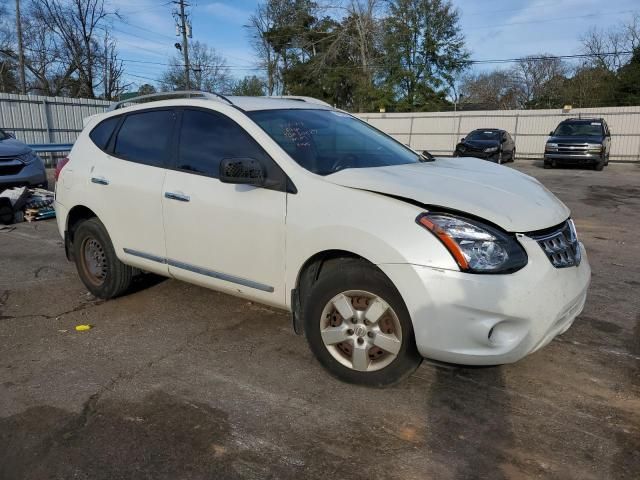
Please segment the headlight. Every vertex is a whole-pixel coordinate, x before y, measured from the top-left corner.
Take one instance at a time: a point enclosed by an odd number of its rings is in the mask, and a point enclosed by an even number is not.
[[[19,160],[26,164],[30,164],[37,161],[40,161],[40,159],[37,154],[36,154],[32,151],[30,152],[29,152],[19,156]]]
[[[462,271],[474,273],[509,273],[520,269],[526,265],[527,261],[526,253],[515,237],[490,226],[477,221],[447,214],[435,213],[423,213],[416,218],[416,222],[431,232],[439,239],[452,255]]]
[[[603,145],[599,144],[587,144],[587,150],[590,152],[601,152],[603,149]]]
[[[490,153],[495,152],[498,150],[498,147],[496,146],[492,147],[485,148],[483,151],[486,153]]]
[[[558,148],[558,144],[556,143],[547,143],[545,148],[547,149],[545,150],[557,150]]]

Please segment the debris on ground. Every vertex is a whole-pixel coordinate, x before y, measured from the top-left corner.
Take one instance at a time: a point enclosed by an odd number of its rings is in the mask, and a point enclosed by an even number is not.
[[[81,325],[77,325],[75,328],[76,331],[87,331],[91,329],[92,327],[92,325],[87,324],[83,324]]]
[[[55,212],[53,207],[54,197],[53,192],[39,188],[16,187],[0,192],[0,222],[6,225],[26,221],[30,222],[47,219],[55,217]]]

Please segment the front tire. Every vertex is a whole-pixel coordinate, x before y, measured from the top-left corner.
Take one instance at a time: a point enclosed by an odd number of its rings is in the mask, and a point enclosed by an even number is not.
[[[118,297],[127,291],[131,284],[133,275],[133,269],[119,261],[115,253],[112,243],[104,225],[96,218],[92,218],[81,223],[75,231],[73,239],[73,252],[77,270],[81,280],[89,291],[98,298],[107,299]]]
[[[394,384],[409,376],[420,364],[422,359],[416,348],[410,315],[398,291],[388,278],[378,269],[362,260],[346,259],[327,267],[325,271],[313,285],[303,307],[306,338],[312,351],[321,364],[333,375],[347,382],[371,386],[386,386]]]

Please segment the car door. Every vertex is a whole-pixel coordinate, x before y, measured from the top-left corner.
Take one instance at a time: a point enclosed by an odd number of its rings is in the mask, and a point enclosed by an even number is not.
[[[111,237],[117,256],[127,263],[149,271],[167,274],[169,270],[163,260],[166,255],[162,211],[162,191],[177,113],[171,109],[154,109],[125,114],[102,157],[94,157],[90,170],[89,187],[93,205]]]
[[[167,260],[171,275],[179,279],[280,306],[285,304],[284,284],[286,192],[282,189],[223,183],[218,179],[221,159],[232,158],[251,158],[260,162],[270,176],[285,175],[275,163],[248,133],[229,117],[211,110],[185,108],[181,113],[175,167],[167,172],[162,200],[166,238]]]

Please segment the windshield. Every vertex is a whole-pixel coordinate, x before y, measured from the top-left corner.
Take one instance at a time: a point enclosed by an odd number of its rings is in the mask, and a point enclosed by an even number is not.
[[[475,130],[468,134],[466,138],[468,140],[500,140],[501,133],[499,131],[483,130]]]
[[[583,122],[577,123],[563,123],[558,126],[554,133],[554,136],[597,136],[599,137],[603,135],[602,122]]]
[[[315,110],[293,109],[289,110],[268,110],[248,112],[246,113],[299,164],[311,172],[321,175],[328,175],[347,168],[360,168],[388,166],[422,162],[422,158],[411,150],[365,123],[347,114],[329,110]]]

